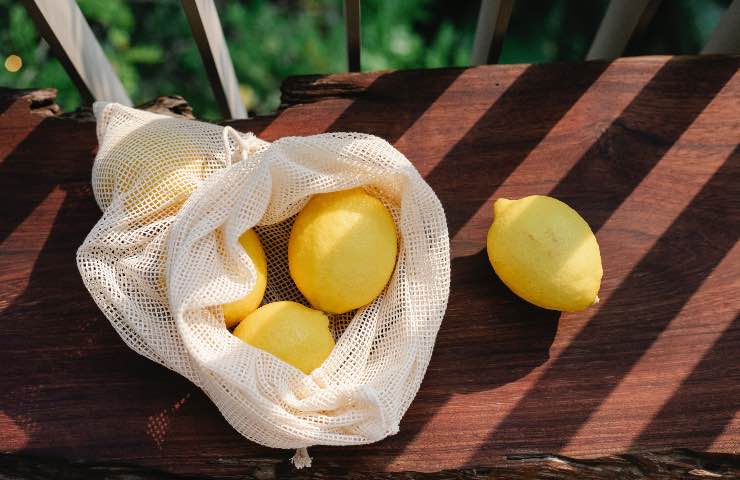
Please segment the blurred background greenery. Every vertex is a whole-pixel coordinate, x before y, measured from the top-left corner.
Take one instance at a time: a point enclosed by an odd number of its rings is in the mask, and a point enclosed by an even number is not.
[[[225,34],[248,111],[267,114],[279,107],[279,82],[291,75],[346,71],[342,0],[216,0]],[[188,100],[199,118],[216,119],[219,115],[203,66],[179,0],[77,0],[134,103],[138,104],[161,95],[180,94]],[[462,66],[468,63],[480,1],[411,0],[362,0],[362,69],[369,70]],[[517,0],[502,51],[501,63],[534,63],[583,59],[609,0]],[[0,68],[0,85],[20,88],[53,86],[59,90],[58,102],[66,112],[79,106],[80,97],[61,65],[50,53],[18,0],[0,0],[0,53],[3,59],[13,53],[23,58],[23,67],[15,74]],[[645,36],[632,42],[625,54],[694,54],[699,52],[730,0],[663,0]]]

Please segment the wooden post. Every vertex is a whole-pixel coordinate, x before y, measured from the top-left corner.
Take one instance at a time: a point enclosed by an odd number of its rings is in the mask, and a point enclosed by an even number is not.
[[[734,0],[723,15],[718,25],[712,33],[704,48],[701,53],[704,54],[740,54],[740,0]]]
[[[587,55],[585,60],[608,60],[620,57],[631,39],[641,34],[647,27],[660,4],[660,0],[611,0]]]
[[[128,106],[132,103],[79,8],[75,0],[23,0],[24,5],[40,33],[49,45],[52,51],[58,58],[80,92],[85,104],[89,104],[96,100],[114,101]]]
[[[360,6],[360,0],[344,0],[344,12],[346,35],[347,58],[348,62],[348,70],[352,72],[357,72],[361,71],[361,28],[360,21],[361,17]]]
[[[213,91],[221,113],[226,119],[230,118],[235,119],[247,117],[247,113],[241,98],[239,86],[228,49],[215,5],[213,0],[181,0],[182,5],[188,19],[192,33],[199,50]]]
[[[471,65],[493,64],[498,63],[504,39],[508,26],[513,6],[513,0],[482,0],[478,18],[475,37],[474,44],[471,56]]]

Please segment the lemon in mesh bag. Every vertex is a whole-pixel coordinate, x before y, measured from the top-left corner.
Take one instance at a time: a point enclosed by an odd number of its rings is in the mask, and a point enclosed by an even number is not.
[[[183,120],[159,117],[147,120],[139,119],[113,131],[102,145],[98,156],[100,160],[94,164],[94,176],[96,197],[101,207],[106,208],[113,200],[114,193],[122,201],[125,212],[132,217],[146,215],[156,211],[175,210],[184,203],[200,184],[213,172],[226,166],[226,162],[208,146],[214,135],[223,136],[221,131],[193,132]]]
[[[267,262],[264,251],[258,236],[253,230],[248,230],[239,237],[239,242],[255,265],[257,276],[254,286],[247,295],[235,301],[223,305],[223,312],[225,323],[228,328],[234,327],[248,315],[258,308],[262,302],[267,283]]]
[[[399,423],[421,385],[447,304],[450,278],[449,238],[442,204],[420,174],[400,152],[378,137],[356,133],[337,133],[300,137],[285,137],[269,144],[248,133],[201,122],[170,119],[114,104],[95,104],[100,147],[93,167],[92,186],[103,215],[79,248],[76,261],[86,288],[123,340],[133,350],[185,376],[207,394],[231,426],[248,439],[273,448],[297,449],[296,465],[310,464],[305,448],[315,445],[357,445],[375,442],[398,432]],[[259,236],[267,262],[266,304],[286,301],[309,305],[290,275],[288,244],[297,215],[315,196],[356,189],[372,193],[388,211],[396,230],[396,251],[384,265],[379,294],[348,314],[327,314],[328,324],[312,320],[326,345],[335,344],[321,364],[300,368],[233,335],[227,327],[223,305],[238,301],[259,287],[260,263],[239,241],[244,232],[252,230]],[[155,280],[160,271],[166,276],[165,288],[160,288]]]
[[[280,301],[264,305],[244,318],[234,331],[234,335],[251,345],[269,352],[307,374],[318,368],[329,355],[335,344],[329,329],[329,320],[324,313],[290,301]]]
[[[331,313],[344,313],[367,305],[381,293],[392,275],[396,260],[397,247],[396,230],[393,218],[381,201],[360,188],[315,195],[297,216],[291,232],[288,249],[290,273],[297,286],[313,307]]]

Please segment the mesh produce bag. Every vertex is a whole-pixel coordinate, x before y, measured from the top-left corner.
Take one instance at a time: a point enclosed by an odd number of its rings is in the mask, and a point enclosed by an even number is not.
[[[99,149],[92,171],[93,192],[103,214],[77,252],[78,267],[88,291],[127,345],[135,351],[179,373],[205,391],[231,425],[245,437],[269,447],[299,449],[294,460],[298,466],[311,463],[304,448],[313,445],[353,445],[374,442],[396,433],[401,419],[420,386],[447,303],[450,282],[449,241],[444,213],[437,196],[405,157],[384,140],[365,134],[339,133],[283,138],[270,144],[228,127],[162,116],[109,103],[95,103]],[[237,240],[244,231],[253,227],[260,237],[268,260],[268,282],[264,302],[291,300],[307,304],[288,274],[287,244],[293,219],[313,194],[348,189],[360,186],[381,199],[390,210],[397,225],[399,249],[397,263],[389,285],[373,303],[348,314],[329,316],[336,345],[324,364],[309,375],[233,336],[225,326],[221,306],[246,295],[255,285],[256,269]]]

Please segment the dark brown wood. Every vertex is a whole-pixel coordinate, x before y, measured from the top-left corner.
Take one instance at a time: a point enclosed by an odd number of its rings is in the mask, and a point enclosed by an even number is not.
[[[244,462],[241,480],[323,480],[332,479],[355,480],[446,480],[529,480],[537,478],[556,480],[574,479],[583,480],[628,480],[641,479],[664,480],[682,478],[703,479],[740,478],[740,458],[735,455],[703,453],[677,449],[665,452],[612,456],[591,460],[580,460],[558,455],[525,455],[511,458],[508,465],[488,468],[467,468],[429,473],[415,472],[353,472],[325,465],[296,471],[288,461],[264,462]],[[51,478],[58,480],[86,480],[102,478],[109,480],[177,480],[183,477],[160,471],[133,466],[110,464],[71,463],[63,460],[19,455],[0,455],[0,480],[20,479],[29,480],[45,480]]]
[[[281,85],[281,109],[293,105],[303,103],[310,103],[329,98],[352,98],[366,93],[368,87],[380,76],[391,73],[387,72],[358,73],[354,72],[326,77],[327,76],[312,75],[292,77],[287,78]]]
[[[740,117],[740,59],[651,57],[600,63],[502,66],[367,74],[345,74],[304,82],[303,96],[315,102],[288,107],[276,115],[228,123],[270,141],[285,136],[347,130],[371,132],[389,140],[412,161],[441,198],[447,214],[452,246],[452,293],[426,378],[397,435],[376,444],[352,448],[318,447],[309,449],[318,472],[430,472],[453,469],[509,468],[525,456],[560,455],[583,460],[626,453],[623,459],[640,465],[647,453],[678,447],[737,455],[740,439],[740,296]],[[249,474],[254,466],[282,465],[293,453],[264,448],[243,439],[228,426],[205,396],[180,377],[134,354],[125,347],[83,289],[74,262],[74,252],[99,216],[88,185],[95,145],[94,124],[28,114],[27,105],[15,102],[0,117],[0,434],[0,451],[63,458],[73,462],[133,464],[174,473],[235,478]],[[591,225],[600,241],[605,271],[599,306],[582,313],[562,315],[533,307],[514,297],[497,279],[487,261],[484,247],[493,198],[535,194],[552,194],[575,207]],[[338,99],[309,93],[312,81]],[[689,478],[718,472],[708,462]],[[675,470],[674,478],[687,477],[686,470]]]

